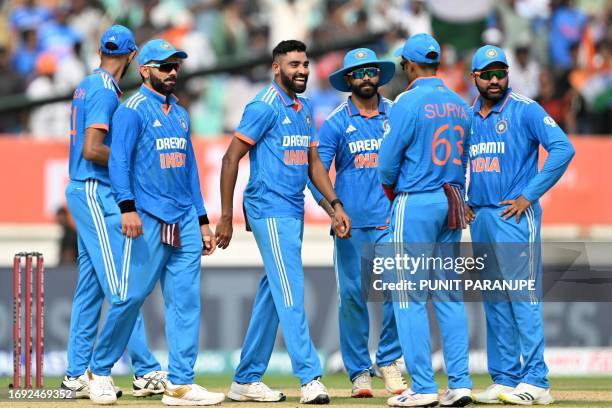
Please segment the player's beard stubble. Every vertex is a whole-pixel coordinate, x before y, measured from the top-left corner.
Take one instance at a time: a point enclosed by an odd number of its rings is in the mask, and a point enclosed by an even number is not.
[[[302,93],[306,90],[306,86],[308,78],[308,75],[304,75],[297,73],[290,78],[281,68],[280,73],[280,79],[282,84],[285,88],[290,90],[295,93]],[[298,80],[303,79],[303,83]]]
[[[157,77],[151,73],[150,78],[151,87],[157,92],[167,96],[173,93],[176,85],[176,75],[170,75],[163,80]]]
[[[366,83],[365,81],[358,85],[354,83],[350,85],[352,93],[360,97],[365,99],[369,99],[376,95],[378,91],[378,84],[375,84],[368,81]]]
[[[497,102],[503,98],[506,93],[508,86],[508,81],[505,81],[505,84],[498,81],[497,83],[493,84],[490,83],[485,86],[480,86],[476,80],[476,86],[479,92],[482,97],[493,102]],[[492,93],[490,92],[491,89],[495,89],[499,91]]]

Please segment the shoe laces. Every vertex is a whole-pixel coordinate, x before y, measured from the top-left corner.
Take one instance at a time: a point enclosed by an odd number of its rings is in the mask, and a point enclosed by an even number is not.
[[[305,385],[304,387],[309,388],[320,388],[326,391],[326,389],[325,387],[319,379],[314,379]]]
[[[359,388],[370,387],[370,383],[369,378],[370,376],[369,372],[363,372],[363,373],[357,376],[353,382],[353,384]]]
[[[256,389],[256,390],[262,392],[260,391],[267,392],[272,390],[265,384],[266,383],[261,382],[255,382],[250,385]]]
[[[114,394],[115,393],[113,381],[111,376],[97,376],[95,380],[99,385],[99,387],[103,392],[108,391]]]

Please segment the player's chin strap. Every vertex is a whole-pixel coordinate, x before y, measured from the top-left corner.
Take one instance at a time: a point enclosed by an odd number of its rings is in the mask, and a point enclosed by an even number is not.
[[[448,201],[448,225],[449,229],[465,229],[467,225],[465,217],[465,204],[462,193],[460,188],[450,184],[446,183],[443,186],[444,191]]]

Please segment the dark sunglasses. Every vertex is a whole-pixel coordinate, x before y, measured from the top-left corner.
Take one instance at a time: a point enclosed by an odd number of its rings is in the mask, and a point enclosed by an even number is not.
[[[376,67],[367,67],[365,68],[361,68],[353,71],[347,74],[347,75],[352,77],[355,79],[363,79],[366,75],[371,78],[376,77],[380,74],[380,69]]]
[[[160,71],[164,73],[169,73],[176,69],[177,73],[180,70],[181,64],[177,62],[170,62],[166,63],[157,63],[147,64],[143,66],[158,68],[157,69]]]
[[[482,79],[487,81],[491,80],[494,76],[498,78],[499,79],[497,80],[506,78],[508,75],[508,70],[506,69],[495,69],[491,70],[487,70],[485,71],[476,72],[476,75]]]

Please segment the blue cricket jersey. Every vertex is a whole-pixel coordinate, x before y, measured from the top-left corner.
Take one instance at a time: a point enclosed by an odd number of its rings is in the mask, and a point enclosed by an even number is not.
[[[261,91],[247,104],[240,123],[234,136],[253,146],[249,152],[250,164],[250,178],[244,193],[244,204],[249,216],[256,218],[287,217],[304,218],[304,189],[308,180],[308,149],[317,144],[311,105],[307,98],[300,96],[295,100],[290,97],[273,81],[272,84]]]
[[[495,105],[485,118],[480,113],[482,98],[478,97],[473,107],[473,115],[472,130],[466,145],[470,160],[470,182],[468,194],[469,203],[473,206],[498,206],[501,201],[515,199],[522,195],[531,202],[535,202],[558,181],[568,166],[574,154],[573,146],[563,131],[538,103],[508,89],[505,96]],[[543,146],[549,154],[541,172],[538,172],[538,163],[539,145]]]
[[[411,83],[407,91],[399,95],[393,105],[389,119],[390,130],[384,139],[379,152],[379,171],[382,184],[394,187],[396,193],[412,193],[439,190],[446,182],[461,188],[465,187],[465,171],[467,164],[467,155],[464,151],[463,145],[465,137],[469,131],[472,116],[470,108],[456,93],[447,88],[438,77],[421,77]]]
[[[74,91],[71,112],[69,170],[69,176],[71,180],[80,181],[95,179],[108,185],[110,184],[108,172],[108,167],[84,159],[82,154],[85,137],[85,129],[90,128],[96,128],[108,131],[111,123],[112,116],[119,104],[120,90],[112,75],[100,68],[84,79]],[[111,142],[111,137],[109,132],[104,140],[104,144],[110,146]]]
[[[388,127],[388,113],[391,109],[393,102],[379,95],[379,103],[378,114],[369,117],[362,115],[350,97],[330,114],[318,132],[318,151],[323,164],[329,170],[333,159],[336,172],[335,189],[336,193],[343,203],[345,210],[352,220],[352,228],[382,227],[386,225],[389,209],[389,203],[380,184],[377,173],[379,148],[382,142],[385,132]],[[320,202],[323,197],[310,181],[309,186],[316,201]]]
[[[190,135],[190,128],[188,114],[178,103],[173,94],[167,98],[146,86],[142,85],[137,93],[120,106],[113,117],[111,131],[113,135],[109,167],[111,185],[115,198],[118,203],[128,200],[135,200],[136,208],[170,224],[177,222],[194,205],[199,217],[206,214],[201,192],[198,171]],[[167,100],[169,107],[166,112],[163,107]]]

